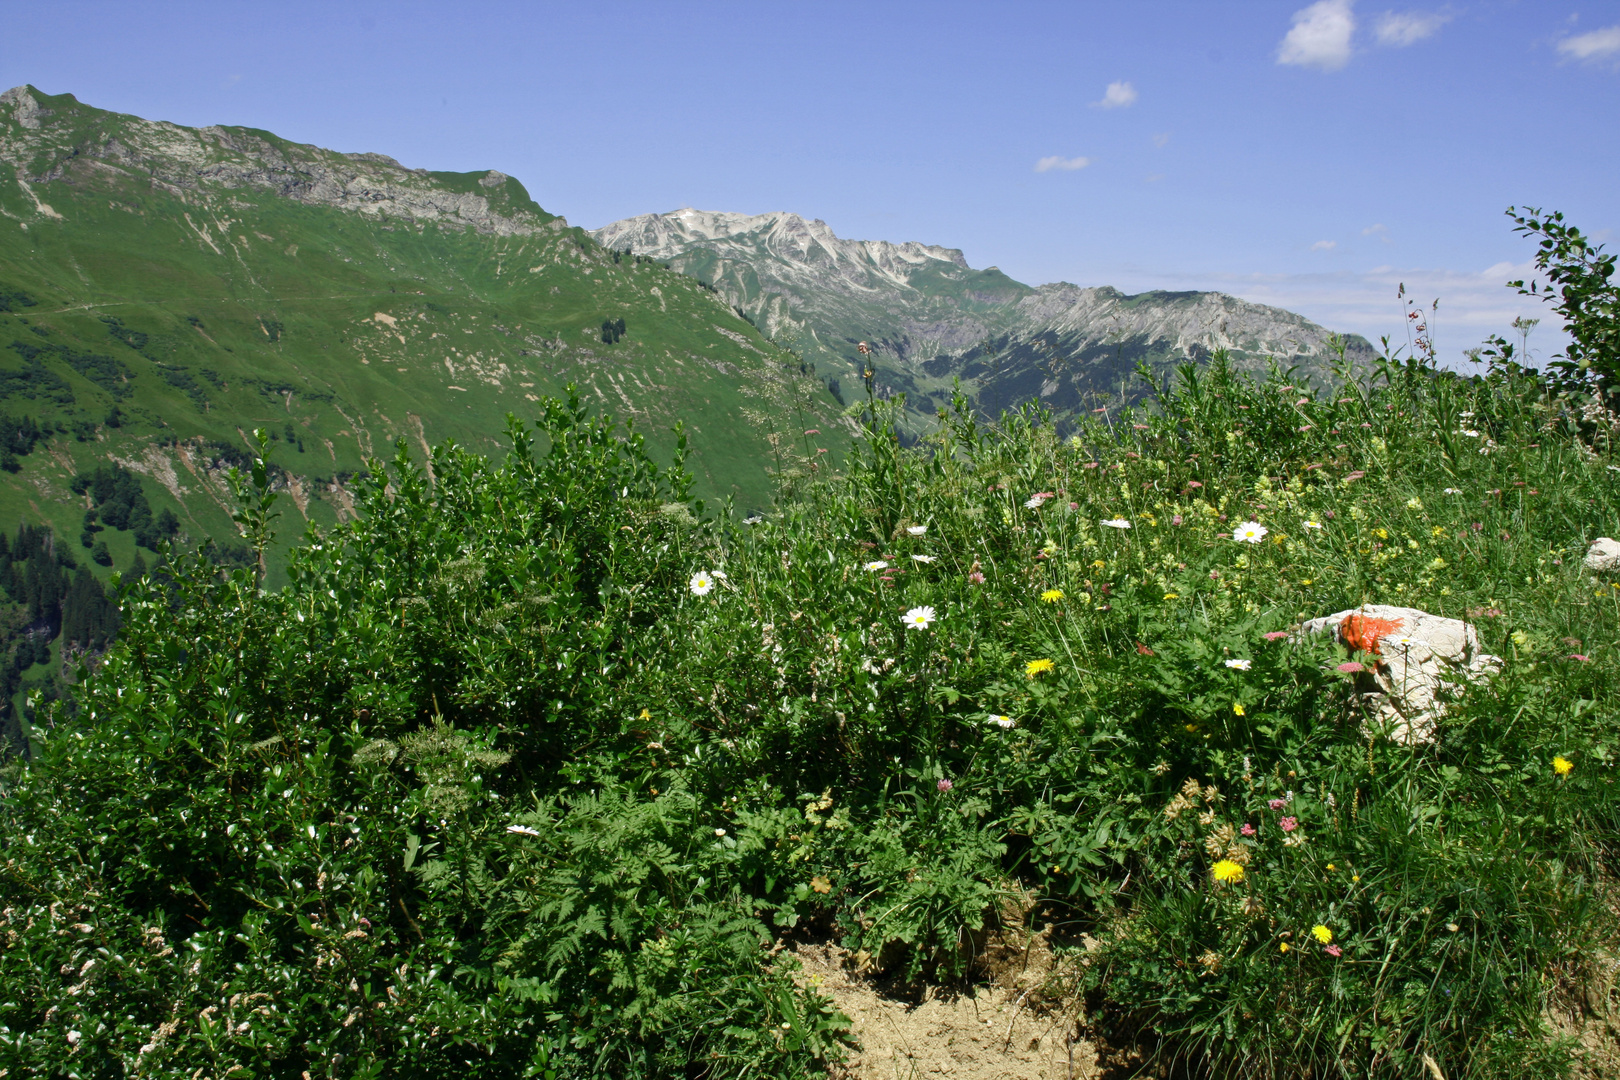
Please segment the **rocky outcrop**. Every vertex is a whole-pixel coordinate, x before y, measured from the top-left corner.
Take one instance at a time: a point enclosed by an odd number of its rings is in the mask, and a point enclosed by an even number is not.
[[[1502,658],[1481,651],[1474,627],[1459,620],[1438,616],[1413,608],[1379,605],[1370,605],[1308,621],[1301,630],[1308,634],[1330,633],[1343,645],[1372,659],[1372,667],[1364,672],[1363,694],[1374,711],[1368,734],[1380,734],[1402,744],[1433,742],[1437,721],[1444,711],[1443,695],[1459,691],[1466,684],[1480,681],[1501,670]]]

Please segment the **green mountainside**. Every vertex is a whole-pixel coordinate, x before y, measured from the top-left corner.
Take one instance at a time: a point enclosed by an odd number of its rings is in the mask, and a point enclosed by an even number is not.
[[[111,464],[137,473],[154,517],[167,510],[190,537],[231,538],[223,469],[245,459],[245,433],[262,426],[272,434],[296,514],[328,523],[349,513],[348,479],[403,437],[417,454],[451,437],[486,453],[494,449],[508,412],[531,416],[536,399],[577,383],[585,403],[633,421],[658,453],[669,454],[675,422],[686,421],[699,495],[734,496],[743,507],[769,503],[772,432],[798,424],[791,411],[835,408],[835,402],[709,289],[650,260],[614,254],[532,201],[519,182],[498,172],[459,174],[407,169],[381,154],[336,154],[247,128],[187,128],[94,109],[73,99],[21,87],[0,95],[0,404],[6,471],[0,474],[0,523],[29,518],[77,538],[92,496],[71,491],[74,476]],[[107,529],[97,535],[120,567],[134,556],[134,530]]]
[[[1333,348],[1329,331],[1293,313],[1213,292],[1153,292],[1129,296],[1109,287],[1084,288],[1065,283],[1029,287],[994,268],[973,269],[959,250],[931,245],[841,239],[823,222],[788,213],[749,215],[684,209],[617,221],[592,233],[608,247],[660,259],[711,284],[778,342],[791,347],[845,386],[859,386],[863,362],[857,343],[867,342],[881,393],[906,393],[906,429],[930,430],[957,377],[985,417],[1036,398],[1063,418],[1094,408],[1136,399],[1144,389],[1133,372],[1140,361],[1163,373],[1186,360],[1205,361],[1216,349],[1226,349],[1237,371],[1261,372],[1273,358],[1299,368],[1301,379],[1320,381]],[[1374,352],[1362,338],[1344,339],[1349,357],[1369,362]]]
[[[165,541],[205,546],[223,566],[251,560],[230,517],[229,468],[248,464],[253,429],[269,433],[285,519],[268,567],[271,586],[284,582],[283,555],[307,521],[327,526],[354,515],[354,480],[402,439],[419,459],[448,439],[485,454],[499,451],[508,413],[533,419],[544,396],[563,397],[576,384],[583,407],[633,422],[656,459],[670,460],[677,421],[688,431],[695,496],[734,498],[739,509],[768,507],[791,446],[787,432],[837,425],[836,402],[805,364],[772,345],[709,288],[650,259],[614,253],[533,202],[519,182],[498,172],[459,174],[408,169],[379,154],[338,154],[241,127],[189,128],[108,112],[22,86],[0,95],[0,704],[0,744],[23,739],[18,708],[31,688],[56,697],[74,654],[104,648],[119,620],[106,583],[113,571],[143,573]]]

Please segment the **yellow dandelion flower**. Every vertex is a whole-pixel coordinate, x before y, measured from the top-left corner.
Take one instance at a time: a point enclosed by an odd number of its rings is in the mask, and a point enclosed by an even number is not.
[[[1054,670],[1056,664],[1050,659],[1043,658],[1027,661],[1025,669],[1026,677],[1032,678],[1039,674]]]
[[[1321,943],[1325,945],[1331,943],[1334,935],[1331,929],[1324,925],[1318,924],[1312,928],[1311,934]]]
[[[1211,869],[1214,880],[1221,883],[1234,883],[1242,880],[1245,874],[1244,867],[1235,861],[1228,859],[1223,859],[1214,863]]]
[[[1573,763],[1566,758],[1561,756],[1555,756],[1552,762],[1552,767],[1555,773],[1561,776],[1566,775],[1572,771],[1573,767]]]
[[[1056,603],[1064,599],[1064,593],[1059,589],[1054,588],[1043,591],[1040,595],[1040,599],[1046,603]]]
[[[1290,944],[1285,941],[1279,944],[1279,952],[1284,953],[1290,951]]]
[[[1247,715],[1244,706],[1240,703],[1234,703],[1232,707],[1234,714],[1241,717]]]
[[[1163,599],[1166,601],[1174,600],[1179,598],[1179,594],[1172,592],[1164,593]]]

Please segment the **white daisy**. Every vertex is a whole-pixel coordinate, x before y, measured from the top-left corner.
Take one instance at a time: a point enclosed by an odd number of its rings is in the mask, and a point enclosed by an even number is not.
[[[1005,715],[990,714],[987,718],[988,722],[993,724],[1005,730],[1013,728],[1017,722]]]
[[[1466,429],[1459,432],[1461,434],[1467,437],[1474,438],[1478,438],[1480,433],[1476,430],[1470,429]]]
[[[1444,488],[1444,494],[1449,495],[1459,495],[1463,493],[1461,489],[1453,488]]]
[[[715,581],[714,576],[708,572],[701,571],[692,575],[689,584],[690,590],[694,596],[705,596],[714,589]]]
[[[1120,518],[1102,520],[1101,524],[1107,527],[1126,530],[1132,528],[1131,522],[1126,519]]]
[[[927,629],[936,618],[935,609],[931,606],[920,606],[911,609],[906,612],[902,619],[907,628],[916,629]]]
[[[1323,529],[1322,523],[1314,519],[1308,519],[1302,523],[1304,528],[1308,530],[1319,530]]]
[[[865,563],[865,569],[874,572],[887,569],[890,564],[883,560],[875,560]]]
[[[516,824],[506,826],[506,831],[510,833],[528,836],[537,837],[541,835],[539,831],[531,827]]]
[[[1253,661],[1246,659],[1239,659],[1236,658],[1224,660],[1224,665],[1228,668],[1244,671],[1250,670]]]
[[[912,560],[922,563],[931,563],[937,560],[935,556],[924,554],[915,554],[911,556]]]
[[[1262,541],[1269,531],[1266,527],[1254,521],[1249,521],[1238,526],[1233,532],[1232,536],[1235,541],[1254,543],[1258,543]]]
[[[926,525],[907,526],[907,532],[913,536],[922,536],[927,532],[928,526]]]

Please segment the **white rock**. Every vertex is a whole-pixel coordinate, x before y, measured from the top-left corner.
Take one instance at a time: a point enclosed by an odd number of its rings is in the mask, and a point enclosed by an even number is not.
[[[1502,658],[1480,652],[1476,629],[1460,620],[1437,616],[1415,608],[1369,605],[1308,621],[1302,631],[1309,633],[1331,633],[1343,645],[1379,657],[1372,675],[1377,691],[1366,695],[1377,713],[1377,721],[1368,723],[1368,734],[1379,733],[1403,744],[1433,742],[1437,718],[1445,711],[1441,691],[1456,692],[1461,688],[1447,676],[1477,683],[1501,671]]]
[[[1601,536],[1592,542],[1583,564],[1590,571],[1599,572],[1620,569],[1620,541]]]

